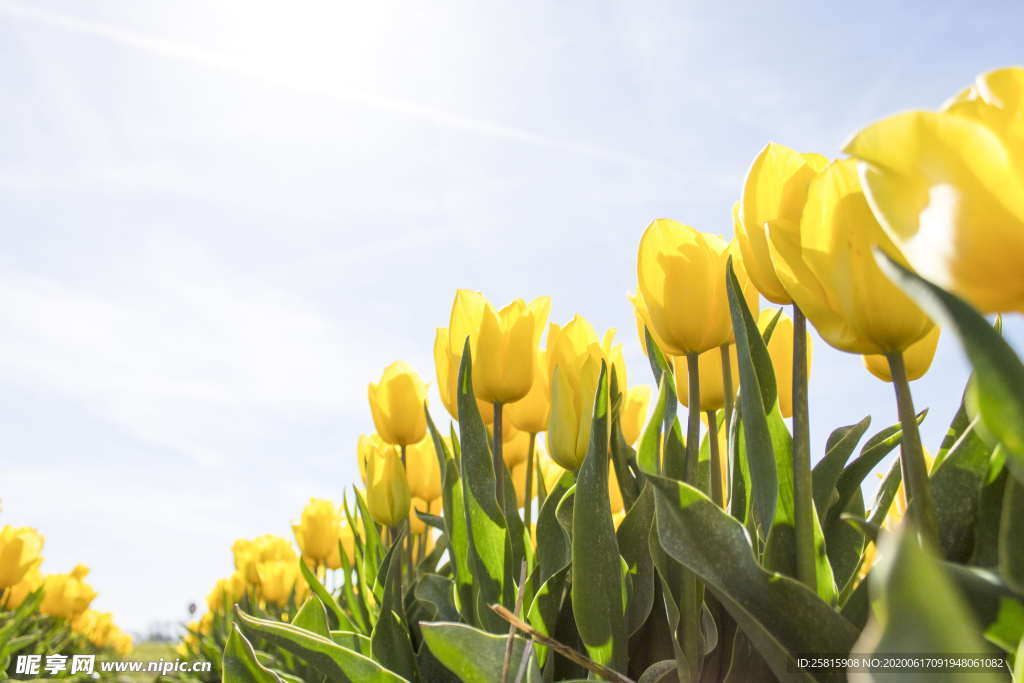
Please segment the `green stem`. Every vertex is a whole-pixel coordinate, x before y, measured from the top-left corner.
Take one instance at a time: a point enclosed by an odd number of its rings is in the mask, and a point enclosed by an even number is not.
[[[688,376],[688,417],[686,439],[686,458],[684,472],[684,481],[692,485],[696,485],[698,478],[700,443],[700,394],[699,377],[698,354],[691,352],[686,355]]]
[[[499,510],[504,511],[504,464],[502,452],[503,441],[502,426],[502,412],[503,404],[499,402],[493,402],[493,446],[492,450],[495,475],[496,496]]]
[[[402,553],[404,557],[407,571],[411,581],[413,573],[412,543],[411,522],[407,521],[409,528],[409,533],[403,541]],[[406,464],[407,454],[407,445],[400,445],[400,455],[404,473],[407,472]],[[410,500],[410,513],[415,514],[412,505]]]
[[[793,431],[793,448],[792,465],[797,579],[816,591],[816,567],[814,529],[813,487],[810,450],[807,345],[806,318],[795,302],[793,306],[794,316],[792,381]]]
[[[730,427],[734,406],[734,397],[733,382],[729,344],[724,344],[719,346],[721,357],[724,397],[725,427],[727,435]]]
[[[898,410],[902,430],[901,453],[901,465],[903,480],[907,491],[908,513],[915,522],[922,537],[934,547],[938,541],[938,527],[935,509],[915,411],[902,352],[886,353],[895,390]]]
[[[712,500],[720,507],[724,507],[724,486],[722,476],[722,464],[718,438],[718,428],[716,411],[708,410],[705,414],[707,419],[709,430],[710,468]]]
[[[530,431],[529,438],[529,443],[526,464],[525,488],[524,503],[524,522],[527,534],[532,538],[531,524],[532,520],[532,500],[534,468],[534,453],[536,437],[536,433]]]

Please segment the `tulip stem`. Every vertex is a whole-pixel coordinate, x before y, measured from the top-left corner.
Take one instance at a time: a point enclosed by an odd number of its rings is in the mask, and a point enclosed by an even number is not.
[[[686,458],[684,470],[684,481],[692,485],[697,485],[698,476],[700,445],[700,396],[698,354],[691,352],[686,354],[688,378],[688,418],[686,438]]]
[[[532,518],[532,502],[534,467],[534,457],[535,443],[537,434],[534,432],[529,432],[529,443],[526,462],[526,466],[524,500],[524,521],[527,533],[532,538],[531,526]]]
[[[503,404],[497,401],[493,403],[493,446],[492,453],[495,475],[496,497],[499,510],[504,514],[504,464],[502,450],[503,443],[502,424],[502,412]]]
[[[916,524],[923,539],[935,546],[938,541],[938,527],[935,509],[914,406],[902,352],[886,353],[895,391],[900,422],[902,430],[901,451],[901,470],[907,493],[909,514]]]
[[[814,530],[813,485],[811,465],[810,446],[806,317],[794,302],[793,307],[794,317],[792,381],[793,433],[793,446],[792,465],[797,579],[815,591],[817,581]]]
[[[722,464],[718,438],[718,428],[716,411],[708,410],[705,414],[707,419],[709,430],[710,467],[711,489],[712,499],[719,507],[724,507],[724,488],[722,476]]]
[[[409,576],[411,582],[414,570],[413,557],[413,546],[411,524],[411,520],[408,520],[409,528],[409,533],[403,541],[403,545],[402,549],[405,559]],[[403,471],[408,480],[406,463],[407,455],[407,446],[403,443],[400,447],[400,455]],[[416,514],[414,506],[410,506],[412,516]]]
[[[734,408],[734,396],[732,370],[728,344],[724,344],[719,347],[721,356],[722,373],[724,397],[725,427],[727,436],[728,436]]]

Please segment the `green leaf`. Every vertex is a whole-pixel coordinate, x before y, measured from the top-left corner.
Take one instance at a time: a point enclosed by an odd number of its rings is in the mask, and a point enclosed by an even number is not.
[[[902,442],[902,431],[899,425],[892,425],[880,431],[865,442],[858,457],[845,467],[836,484],[837,496],[830,508],[826,525],[837,519],[840,513],[847,511],[847,507],[855,492],[860,490],[864,480],[873,469],[894,449]],[[927,411],[923,411],[917,416],[920,423]]]
[[[608,494],[610,405],[609,404],[608,367],[603,363],[595,402],[589,447],[577,476],[576,499],[578,504],[574,506],[572,554],[572,604],[578,630],[590,657],[597,662],[617,670],[625,670],[627,647],[623,578],[620,557]]]
[[[874,616],[855,646],[856,653],[927,653],[931,656],[984,653],[988,650],[979,636],[980,631],[963,597],[945,573],[940,562],[933,552],[922,547],[915,535],[904,526],[899,532],[884,537],[879,551],[880,561],[874,568],[870,576]],[[918,673],[904,672],[900,674],[900,681],[935,681],[934,672]]]
[[[1004,580],[1015,591],[1024,594],[1024,485],[1017,479],[1011,478],[1007,481],[1004,495],[1002,521],[999,536],[998,569]]]
[[[372,659],[321,636],[285,623],[256,618],[243,612],[236,606],[236,620],[243,632],[262,639],[289,652],[302,659],[331,681],[351,681],[355,683],[397,683],[405,679],[386,669]]]
[[[645,483],[644,487],[633,506],[629,508],[616,533],[618,545],[632,580],[632,590],[627,603],[626,614],[629,636],[636,634],[647,620],[653,606],[655,594],[655,572],[650,551],[650,537],[654,519],[654,494],[649,484]]]
[[[496,477],[488,443],[488,435],[478,409],[472,386],[472,368],[470,347],[467,339],[463,354],[458,381],[458,402],[460,421],[461,467],[466,522],[469,532],[469,558],[473,581],[476,615],[475,621],[488,630],[498,632],[507,630],[507,624],[489,609],[489,604],[511,605],[514,598],[511,547],[506,530],[505,516],[498,506],[496,494]]]
[[[677,401],[675,393],[674,382],[671,372],[666,372],[661,375],[658,399],[641,439],[637,458],[638,464],[641,470],[653,473],[661,472],[662,463],[661,452],[661,436],[663,432],[663,426],[666,422],[670,423],[674,418]]]
[[[354,630],[353,625],[338,603],[317,578],[313,572],[304,561],[300,560],[300,571],[310,589],[323,605],[329,609],[334,618],[334,627],[344,630]],[[343,547],[338,555],[345,556]],[[345,560],[347,564],[347,556]]]
[[[727,290],[737,350],[740,387],[738,403],[741,410],[745,449],[750,474],[753,522],[760,536],[766,536],[774,519],[778,488],[778,476],[767,416],[776,401],[776,390],[771,361],[766,345],[744,300],[730,259],[727,276]]]
[[[655,476],[648,476],[656,491],[656,510],[657,530],[661,546],[671,557],[694,572],[721,602],[777,676],[785,680],[816,680],[810,673],[796,672],[795,657],[800,654],[849,652],[858,631],[845,619],[803,584],[782,575],[766,571],[758,565],[745,529],[697,489],[683,483]],[[819,680],[842,680],[838,676],[822,675]]]
[[[379,616],[371,635],[371,641],[374,658],[387,668],[410,680],[418,680],[415,655],[410,638],[404,606],[403,592],[401,584],[402,572],[402,547],[403,535],[399,534],[386,555],[381,568],[384,573],[384,593]]]
[[[869,426],[872,418],[868,416],[856,424],[838,428],[832,432],[827,441],[826,453],[813,469],[813,499],[820,519],[825,519],[835,492],[836,485],[846,463]]]
[[[448,577],[428,573],[420,576],[415,589],[416,598],[430,605],[432,613],[429,620],[456,621],[460,618],[454,603],[453,595],[454,589],[454,582]]]
[[[272,671],[259,662],[250,643],[242,634],[236,624],[232,629],[224,648],[222,663],[224,683],[282,683],[282,679]]]
[[[1010,470],[1019,480],[1024,481],[1024,391],[1024,365],[1004,338],[972,307],[961,299],[922,278],[899,264],[883,253],[878,253],[878,260],[883,271],[913,299],[934,320],[944,328],[952,330],[958,338],[974,371],[979,413],[986,429],[1002,443],[1014,465]]]
[[[372,641],[368,636],[355,632],[339,630],[332,630],[329,634],[330,638],[336,643],[342,646],[355,651],[372,658]]]
[[[327,613],[324,606],[318,597],[315,595],[306,600],[295,615],[291,623],[298,627],[325,637],[329,637],[330,633],[330,627],[327,617]]]
[[[947,562],[942,565],[946,573],[965,600],[976,622],[980,625],[986,639],[1011,654],[1024,633],[1024,603],[1021,596],[1013,592],[998,574],[989,570]]]
[[[969,426],[949,451],[939,467],[934,469],[930,478],[939,529],[939,541],[942,554],[946,559],[963,562],[970,560],[973,548],[973,536],[981,490],[985,483],[992,449],[976,434],[973,426]]]
[[[536,579],[539,586],[527,611],[527,622],[544,635],[552,635],[556,628],[564,597],[564,587],[568,577],[568,569],[571,559],[569,535],[557,519],[557,511],[561,502],[567,495],[572,485],[571,475],[567,473],[562,476],[545,499],[538,517],[536,534],[537,538],[536,556],[537,560]],[[537,644],[535,648],[538,665],[543,667],[548,655],[548,647]]]
[[[509,636],[493,634],[462,624],[439,622],[423,622],[421,626],[425,642],[435,657],[465,683],[500,683],[506,648]],[[510,680],[516,680],[516,675],[527,641],[515,635],[510,663]],[[540,673],[535,662],[531,656],[525,680],[540,681]]]

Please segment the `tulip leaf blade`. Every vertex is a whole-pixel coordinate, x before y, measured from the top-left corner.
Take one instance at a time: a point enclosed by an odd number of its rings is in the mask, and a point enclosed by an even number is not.
[[[405,611],[404,591],[402,589],[402,564],[403,534],[399,534],[394,540],[382,564],[384,591],[379,616],[371,634],[371,645],[374,658],[384,666],[410,680],[417,680],[418,676],[415,653],[409,636],[408,621]]]
[[[766,536],[774,519],[779,484],[775,458],[767,416],[776,401],[774,377],[771,360],[764,341],[743,297],[730,257],[727,269],[727,291],[736,343],[740,381],[739,403],[747,462],[750,474],[752,518],[759,535]]]
[[[233,625],[229,636],[224,647],[222,662],[222,680],[226,683],[282,683],[282,679],[274,672],[259,662],[251,644],[240,631],[238,625]]]
[[[300,571],[310,589],[319,600],[323,606],[330,610],[339,630],[355,630],[349,619],[333,596],[329,593],[306,563],[300,559]],[[345,556],[344,548],[340,548],[339,557]],[[342,561],[347,565],[347,555]]]
[[[999,571],[1005,582],[1018,593],[1024,594],[1024,484],[1011,477],[1006,483],[1003,500],[1003,508],[998,541],[998,565]]]
[[[778,677],[784,680],[844,680],[841,676],[825,675],[817,676],[798,670],[794,661],[798,654],[849,652],[857,636],[857,629],[806,586],[786,576],[764,570],[756,561],[750,539],[744,527],[701,492],[688,484],[657,476],[647,475],[656,492],[656,527],[660,546],[670,557],[694,573],[721,602]]]
[[[978,412],[985,430],[998,440],[1006,449],[1011,472],[1018,480],[1024,482],[1024,396],[1020,389],[1024,384],[1024,365],[1004,338],[981,314],[965,301],[907,269],[879,249],[876,254],[880,267],[898,285],[935,321],[955,333],[974,371]]]
[[[314,594],[305,601],[296,613],[292,623],[297,627],[325,637],[330,637],[330,629],[326,609],[318,596]]]
[[[252,634],[299,657],[330,680],[376,683],[399,683],[406,680],[365,655],[336,643],[332,640],[289,624],[255,617],[247,614],[236,606],[235,610],[236,622],[244,633]]]
[[[509,634],[499,635],[483,631],[465,624],[445,622],[422,622],[421,626],[424,640],[434,657],[465,683],[501,683],[501,675]],[[517,680],[517,671],[527,644],[527,640],[514,635],[509,680]],[[530,656],[527,673],[522,680],[541,681],[536,661]]]
[[[849,458],[853,453],[857,444],[863,436],[871,422],[870,414],[858,423],[838,428],[828,437],[825,454],[812,469],[813,485],[813,497],[819,518],[825,520],[836,484]]]
[[[595,401],[589,446],[577,476],[576,504],[573,511],[572,526],[571,600],[578,630],[590,657],[599,663],[618,670],[625,669],[627,641],[622,568],[608,494],[609,476],[609,428],[610,416],[608,366],[602,362]]]

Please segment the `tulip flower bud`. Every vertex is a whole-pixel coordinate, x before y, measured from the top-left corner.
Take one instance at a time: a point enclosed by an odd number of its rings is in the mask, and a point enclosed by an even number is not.
[[[720,348],[714,348],[698,355],[698,365],[700,402],[699,411],[709,411],[722,409],[725,405],[725,398],[722,356]],[[688,406],[689,398],[688,389],[689,385],[687,363],[686,357],[672,356],[677,395],[682,405]],[[728,345],[733,384],[732,389],[734,398],[738,387],[738,364],[735,344]]]
[[[395,449],[384,450],[378,457],[371,458],[367,464],[367,482],[366,486],[367,506],[371,515],[376,522],[389,527],[394,526],[402,522],[408,514],[410,499],[409,488],[399,455]]]
[[[639,438],[646,423],[647,410],[652,394],[651,387],[644,385],[639,385],[628,389],[623,392],[619,419],[621,432],[626,443],[633,446]]]
[[[861,169],[864,190],[874,214],[914,268],[931,281],[962,296],[985,313],[1024,311],[1024,174],[1024,69],[1016,66],[985,73],[938,112],[915,111],[898,114],[871,125],[855,135],[843,150],[863,162]]]
[[[300,523],[292,525],[294,535],[303,557],[317,565],[325,565],[330,556],[337,553],[337,545],[342,519],[339,507],[324,499],[311,498],[301,514]]]
[[[42,561],[40,554],[44,543],[43,537],[34,529],[26,527],[18,528],[6,524],[0,531],[0,593],[5,588],[13,586],[21,581],[33,568],[37,568]]]
[[[776,274],[770,253],[765,227],[767,223],[783,220],[799,224],[810,182],[828,163],[824,157],[814,154],[801,154],[783,145],[769,143],[754,160],[745,180],[742,200],[733,207],[734,229],[749,277],[760,292],[769,300],[778,304],[790,304],[791,299]]]
[[[794,327],[792,319],[784,315],[779,315],[767,348],[774,370],[776,387],[781,415],[785,418],[792,417],[793,360]],[[761,312],[757,322],[759,328],[763,335],[777,314],[776,310],[766,310]],[[813,352],[812,337],[808,331],[806,335],[807,363],[807,375],[809,378]]]
[[[434,348],[435,365],[439,391],[442,401],[449,413],[454,419],[458,420],[458,395],[457,384],[461,361],[461,356],[463,349],[453,350],[454,336],[450,334],[448,328],[438,328],[436,332]],[[486,426],[493,422],[493,405],[477,399],[477,407]]]
[[[525,397],[531,388],[534,377],[537,346],[550,309],[550,297],[540,297],[527,305],[522,299],[518,299],[499,311],[495,310],[489,302],[485,302],[473,358],[473,385],[475,396],[481,400],[493,403],[512,403]]]
[[[533,382],[529,391],[523,398],[506,406],[503,414],[514,427],[524,432],[535,433],[546,431],[550,408],[550,383],[546,354],[539,351],[534,361],[534,375]]]
[[[70,620],[87,609],[97,594],[89,584],[84,581],[90,570],[79,563],[69,574],[50,575],[46,576],[43,581],[44,598],[39,608],[40,613]]]
[[[256,564],[256,571],[258,578],[259,594],[262,599],[281,607],[286,606],[293,592],[296,604],[301,604],[308,590],[308,586],[301,576],[298,564],[279,560],[270,560]]]
[[[210,613],[222,612],[226,609],[230,610],[231,606],[237,602],[245,595],[246,585],[246,580],[243,573],[237,571],[229,577],[217,580],[213,588],[207,596],[207,605]]]
[[[929,333],[906,349],[903,353],[904,362],[908,381],[914,381],[925,375],[930,367],[936,351],[940,335],[940,328],[936,325]],[[885,382],[893,382],[887,358],[881,355],[865,355],[863,359],[865,367],[872,375]]]
[[[386,442],[397,445],[408,445],[420,441],[426,433],[425,407],[427,387],[414,370],[406,362],[398,361],[385,368],[380,384],[369,384],[369,401],[374,423],[379,434]]]
[[[742,260],[738,246],[728,244],[716,235],[703,233],[673,220],[657,219],[646,229],[640,243],[637,266],[639,295],[643,300],[636,307],[661,348],[666,354],[684,356],[690,353],[701,353],[734,340],[726,289],[726,265],[731,256],[743,294],[752,313],[756,316],[758,308],[757,293],[740,264]]]
[[[873,251],[875,246],[905,263],[895,246],[874,218],[860,187],[855,159],[835,161],[812,180],[800,225],[780,221],[769,225],[770,245],[777,275],[796,304],[830,345],[847,352],[865,354],[882,354],[904,350],[931,330],[933,323],[915,303],[879,269]]]
[[[331,569],[338,569],[342,567],[340,553],[340,549],[343,548],[345,553],[347,562],[349,567],[353,567],[355,560],[355,534],[352,528],[348,524],[343,522],[339,530],[338,537],[331,554],[326,561],[326,566]]]
[[[298,563],[298,558],[291,545],[286,539],[270,534],[265,534],[253,539],[237,539],[232,546],[235,567],[245,578],[250,585],[258,585],[258,577],[255,566],[260,563],[270,561],[280,561],[294,564]]]
[[[430,502],[440,497],[442,492],[441,473],[439,462],[435,450],[432,438],[428,436],[422,441],[408,447],[406,453],[406,474],[411,496]]]

